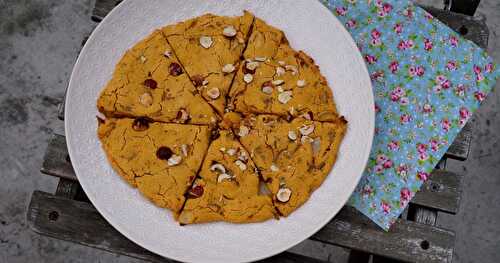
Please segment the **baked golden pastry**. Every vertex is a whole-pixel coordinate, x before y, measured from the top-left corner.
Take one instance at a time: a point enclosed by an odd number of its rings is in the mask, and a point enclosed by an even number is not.
[[[118,174],[158,206],[170,209],[181,224],[189,224],[222,221],[237,223],[257,222],[289,215],[307,201],[314,190],[320,186],[334,165],[340,145],[347,128],[347,121],[337,113],[331,90],[312,59],[305,52],[292,50],[283,32],[246,12],[240,17],[225,17],[208,14],[166,27],[154,32],[125,53],[96,103],[103,117],[99,117],[98,136],[111,165]]]

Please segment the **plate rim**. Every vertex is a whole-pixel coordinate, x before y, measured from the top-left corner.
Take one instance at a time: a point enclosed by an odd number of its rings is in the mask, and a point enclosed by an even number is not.
[[[110,11],[98,25],[94,29],[84,45],[81,49],[77,59],[73,67],[67,89],[65,100],[65,105],[67,106],[71,96],[71,91],[75,81],[74,74],[81,65],[82,54],[85,54],[88,47],[88,43],[94,42],[98,31],[102,31],[106,22],[112,18],[114,14],[119,12],[121,8],[124,8],[125,4],[133,0],[124,0]],[[312,229],[310,233],[304,233],[304,238],[292,244],[288,244],[272,252],[259,255],[252,258],[247,258],[239,262],[251,262],[268,258],[283,252],[293,247],[309,238],[328,224],[340,211],[347,203],[358,184],[363,176],[363,171],[357,178],[353,188],[348,190],[352,194],[343,202],[344,204],[338,211],[334,211],[322,222]],[[140,241],[135,240],[122,224],[114,220],[112,215],[108,214],[105,209],[99,207],[94,196],[88,195],[89,200],[104,219],[115,229],[129,240],[148,251],[160,256],[176,260],[186,260],[182,259],[169,257],[164,253],[153,248],[143,246]],[[373,91],[373,87],[367,66],[352,36],[336,16],[323,4],[319,0],[315,0],[312,4],[319,5],[321,10],[328,16],[332,16],[334,23],[338,24],[338,27],[346,37],[346,41],[351,47],[357,51],[355,55],[360,63],[363,75],[368,78],[369,88]],[[374,107],[375,103],[373,93],[371,92],[367,102],[372,106],[370,112],[369,122],[370,126],[369,135],[369,148],[364,155],[364,169],[366,168],[373,145],[375,130],[375,112]],[[69,157],[74,156],[71,140],[72,134],[66,131],[70,131],[69,125],[70,121],[68,121],[71,117],[67,107],[65,108],[64,117],[66,121],[64,122],[65,135]],[[77,169],[73,169],[78,180],[83,177]],[[83,190],[87,193],[86,187],[80,183]]]

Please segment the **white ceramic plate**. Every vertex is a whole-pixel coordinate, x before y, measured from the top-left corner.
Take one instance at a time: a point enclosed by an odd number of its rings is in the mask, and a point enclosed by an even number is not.
[[[81,53],[73,70],[66,100],[65,124],[68,149],[78,179],[90,200],[108,222],[132,241],[153,252],[166,257],[182,261],[211,262],[233,262],[258,260],[281,252],[310,237],[334,217],[348,199],[360,179],[369,155],[374,131],[374,106],[371,83],[363,60],[353,40],[340,22],[319,2],[311,0],[254,0],[250,1],[238,0],[182,0],[148,0],[134,1],[128,0],[119,5],[100,23],[87,42]],[[312,196],[308,202],[287,218],[252,224],[211,223],[180,227],[172,218],[169,211],[156,207],[140,195],[138,191],[132,188],[113,171],[106,159],[96,135],[96,100],[101,89],[111,77],[115,65],[125,51],[156,28],[210,12],[221,15],[240,15],[245,8],[269,23],[283,30],[294,48],[304,50],[314,58],[331,85],[339,111],[349,122],[347,134],[341,146],[338,160],[325,182]]]

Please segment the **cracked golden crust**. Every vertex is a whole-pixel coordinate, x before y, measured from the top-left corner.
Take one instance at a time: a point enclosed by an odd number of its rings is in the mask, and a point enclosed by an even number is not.
[[[241,143],[249,152],[252,159],[260,171],[273,196],[274,203],[280,214],[286,216],[306,202],[313,191],[320,186],[334,165],[340,143],[345,133],[347,125],[346,121],[342,117],[331,123],[313,121],[297,118],[289,122],[273,115],[260,115],[256,117],[249,117],[242,122],[251,129],[248,135],[240,138]],[[285,203],[277,201],[276,195],[281,186],[288,188],[292,191],[291,199]],[[305,126],[309,127],[314,125],[314,130],[307,136],[313,140],[319,140],[315,147],[309,140],[302,142],[300,129]],[[289,134],[290,130],[298,136],[295,140],[290,139]]]
[[[164,53],[172,50],[160,31],[156,31],[126,52],[116,67],[113,76],[99,96],[97,103],[98,110],[109,117],[148,117],[156,121],[169,122],[185,122],[177,118],[181,110],[187,111],[189,118],[186,123],[210,125],[218,116],[196,91],[186,74],[175,76],[169,72],[169,68],[172,63],[180,63],[173,53],[167,58]],[[158,84],[154,90],[144,84],[147,79],[152,79]],[[140,98],[145,94],[152,100],[144,105]]]
[[[312,192],[320,186],[334,165],[339,147],[346,130],[347,122],[337,114],[330,88],[312,59],[302,51],[297,52],[290,47],[284,33],[247,12],[241,17],[222,17],[209,14],[182,22],[156,31],[129,50],[118,63],[111,79],[98,99],[98,109],[109,118],[99,125],[98,134],[109,161],[118,174],[158,206],[171,209],[178,221],[183,224],[223,221],[241,223],[264,221],[279,214],[287,216],[307,201]],[[169,166],[167,161],[158,159],[156,152],[160,146],[166,146],[183,159],[179,165]],[[235,177],[218,182],[218,175],[209,169],[213,163],[221,163]],[[250,83],[243,81],[245,62],[258,60],[259,64]],[[134,120],[127,117],[147,117],[148,127],[143,132],[132,129]],[[186,192],[195,185],[202,186],[204,190],[200,197],[186,200]],[[290,199],[284,203],[277,200],[276,193],[284,187],[292,191]],[[246,169],[242,171],[236,163],[240,151],[248,151],[249,159],[244,162]],[[222,32],[226,25],[234,26],[237,32],[234,38],[223,37]],[[263,83],[274,81],[283,79],[284,85],[272,84],[272,92],[262,93]],[[211,129],[217,120],[221,129],[219,138],[210,142]],[[213,43],[209,49],[203,48],[198,41],[201,36],[211,36]],[[259,192],[259,175],[273,194],[269,196]],[[170,63],[178,63],[185,73],[172,75],[169,71]],[[312,125],[316,128],[301,142],[300,129]],[[216,99],[209,98],[206,91],[215,87],[219,88],[220,96]],[[222,73],[222,66],[232,63],[237,69],[231,73]],[[230,130],[241,132],[241,124],[250,130],[247,134],[235,137]],[[144,81],[149,78],[153,79],[158,83],[155,89],[147,88]],[[291,90],[291,97],[284,103],[278,98],[279,94]],[[220,148],[235,149],[235,155],[223,153]],[[298,137],[295,141],[289,138],[292,129]],[[277,67],[282,67],[284,71],[278,76]],[[184,123],[201,125],[169,124],[165,123]],[[179,112],[189,114],[186,119]],[[235,110],[225,114],[225,109]],[[312,120],[304,119],[304,113]],[[202,83],[198,77],[209,82]],[[256,175],[255,166],[260,172]]]
[[[260,222],[275,217],[275,212],[273,206],[271,197],[267,195],[259,195],[259,175],[255,172],[255,167],[252,161],[241,156],[248,156],[247,152],[230,131],[222,131],[219,138],[211,143],[199,174],[199,179],[196,180],[195,185],[203,186],[203,196],[193,199],[188,198],[179,218],[180,223],[184,224],[199,223],[214,221],[224,221],[238,223]],[[224,168],[226,173],[234,178],[218,181],[221,171],[210,168],[215,164],[221,164]],[[245,169],[243,170],[236,164],[238,160],[245,164]],[[228,153],[232,151],[235,153]]]
[[[309,112],[314,120],[323,121],[334,121],[338,116],[332,93],[325,78],[321,74],[319,68],[305,52],[292,50],[287,41],[279,37],[281,31],[263,23],[258,30],[253,30],[245,54],[245,59],[254,60],[259,57],[267,58],[265,62],[261,62],[253,74],[253,79],[249,84],[243,80],[246,72],[244,65],[240,66],[233,83],[230,93],[230,105],[237,111],[246,115],[253,114],[274,114],[286,117],[287,116],[296,117]],[[291,93],[291,99],[285,102],[279,100],[279,96],[283,91]],[[279,80],[285,81],[283,85],[270,85],[269,82]],[[273,87],[271,92],[263,92],[264,86]],[[299,81],[303,82],[303,87],[299,86]]]
[[[196,77],[201,77],[209,83],[199,87],[201,94],[217,111],[222,116],[226,105],[226,96],[229,92],[234,73],[223,73],[222,68],[227,64],[232,64],[237,67],[239,63],[239,59],[247,41],[248,33],[253,22],[253,15],[245,11],[243,16],[235,17],[230,17],[216,16],[212,14],[208,14],[173,25],[164,27],[162,31],[192,80]],[[237,35],[231,38],[225,37],[222,33],[226,26],[232,26],[236,29]],[[213,42],[210,48],[205,48],[200,45],[200,37],[206,36],[211,38]],[[206,92],[213,88],[218,88],[220,92],[220,96],[215,99],[211,98]]]
[[[98,136],[109,161],[118,174],[133,186],[138,188],[145,196],[159,206],[168,208],[175,212],[180,210],[184,202],[184,194],[191,185],[201,164],[208,146],[209,136],[209,129],[205,126],[153,123],[149,123],[149,128],[143,131],[137,131],[132,128],[134,120],[126,118],[110,119],[99,125]],[[166,160],[160,160],[155,152],[162,146],[168,147],[177,155],[182,156],[182,161],[178,165],[169,166]],[[187,156],[183,155],[182,145],[186,145]]]

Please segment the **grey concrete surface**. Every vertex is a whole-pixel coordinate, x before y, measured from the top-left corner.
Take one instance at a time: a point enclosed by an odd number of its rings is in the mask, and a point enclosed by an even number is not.
[[[63,123],[56,118],[57,105],[62,99],[73,64],[80,48],[81,39],[96,25],[89,20],[93,0],[0,0],[0,181],[0,262],[141,262],[131,258],[120,256],[70,243],[36,235],[28,229],[25,219],[26,208],[32,192],[36,189],[51,192],[55,190],[56,180],[38,173],[50,133],[63,133]],[[497,87],[474,116],[474,134],[472,151],[469,160],[462,162],[449,162],[449,169],[466,175],[466,182],[459,214],[455,216],[440,215],[438,224],[456,231],[457,235],[454,262],[498,262],[500,257],[500,146],[500,92],[498,83]],[[500,0],[483,0],[477,14],[485,17],[491,32],[489,51],[500,63]],[[306,242],[294,248],[333,262],[340,261],[346,257],[345,250],[313,242]],[[440,7],[441,0],[420,0],[419,2]]]

